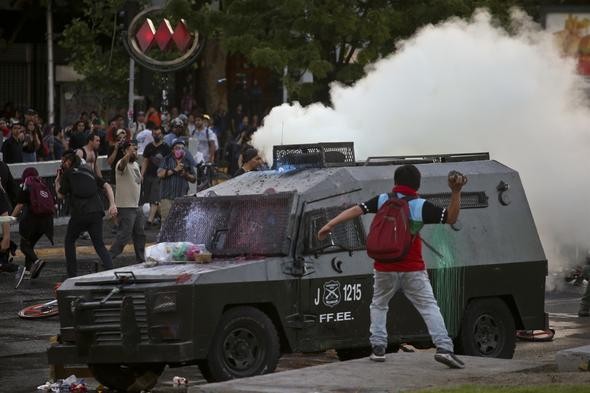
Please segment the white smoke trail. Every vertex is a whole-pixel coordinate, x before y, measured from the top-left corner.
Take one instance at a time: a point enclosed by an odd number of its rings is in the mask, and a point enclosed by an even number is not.
[[[560,57],[550,35],[537,27],[523,13],[513,12],[513,21],[522,32],[512,37],[502,29],[492,25],[490,15],[484,11],[477,11],[470,21],[454,19],[438,25],[425,27],[409,40],[400,43],[396,53],[374,64],[367,76],[351,87],[333,85],[331,92],[333,109],[317,103],[304,108],[297,104],[275,107],[265,119],[263,128],[255,134],[254,143],[265,152],[270,163],[273,144],[309,143],[354,140],[357,160],[369,156],[473,152],[490,151],[491,157],[520,172],[552,271],[581,261],[568,261],[557,252],[565,244],[576,244],[582,247],[590,247],[589,225],[590,211],[584,207],[590,192],[590,181],[586,161],[590,139],[590,110],[580,92],[584,80],[575,74],[575,62]]]

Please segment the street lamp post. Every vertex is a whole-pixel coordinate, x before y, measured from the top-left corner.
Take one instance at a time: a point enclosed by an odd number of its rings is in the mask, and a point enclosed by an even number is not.
[[[53,31],[52,14],[52,0],[47,0],[47,9],[46,13],[47,29],[47,51],[48,59],[47,61],[48,67],[47,71],[48,75],[48,113],[47,117],[49,125],[55,122],[54,110],[54,71],[53,48],[53,36],[52,29]]]

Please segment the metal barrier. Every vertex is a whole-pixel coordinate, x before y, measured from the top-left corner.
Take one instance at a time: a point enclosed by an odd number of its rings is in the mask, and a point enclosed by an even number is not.
[[[23,171],[30,166],[36,168],[39,173],[39,176],[45,180],[56,198],[57,204],[56,218],[67,217],[69,216],[69,207],[66,199],[58,199],[55,193],[55,182],[57,171],[61,164],[61,160],[54,160],[50,161],[46,161],[8,164],[11,173],[19,185]],[[107,162],[107,156],[99,156],[98,160],[103,178],[113,185],[114,181],[111,181],[111,168]],[[189,196],[197,192],[196,183],[189,183]],[[139,155],[137,161],[140,167],[142,162],[143,157]],[[108,206],[105,194],[101,192],[100,195],[104,198],[105,206]]]

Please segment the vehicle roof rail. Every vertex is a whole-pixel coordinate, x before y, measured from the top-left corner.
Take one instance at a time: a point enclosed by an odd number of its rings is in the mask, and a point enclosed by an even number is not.
[[[480,152],[478,153],[467,153],[445,154],[421,155],[391,156],[376,156],[368,157],[362,165],[365,166],[392,165],[414,164],[429,163],[457,162],[468,161],[490,160],[489,152]]]
[[[277,145],[273,146],[273,169],[277,169],[281,167],[288,167],[292,169],[319,168],[335,166],[344,166],[355,165],[354,145],[353,142],[325,142],[327,143]]]

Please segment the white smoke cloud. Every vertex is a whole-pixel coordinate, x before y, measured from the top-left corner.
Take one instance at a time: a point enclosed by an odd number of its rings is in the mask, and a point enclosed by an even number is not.
[[[583,247],[590,247],[589,227],[590,211],[585,205],[590,194],[590,176],[587,162],[590,140],[590,110],[581,93],[584,80],[575,74],[575,61],[563,59],[554,46],[551,35],[543,31],[521,12],[513,11],[513,22],[520,32],[515,37],[494,26],[487,11],[477,11],[471,20],[454,19],[435,26],[426,26],[410,39],[399,43],[396,53],[372,65],[368,75],[351,87],[334,84],[331,90],[333,109],[317,103],[304,108],[297,104],[276,106],[265,119],[264,126],[255,134],[254,143],[272,160],[272,145],[280,144],[354,141],[358,160],[371,156],[474,152],[489,151],[491,157],[519,171],[524,185],[552,271],[581,261],[569,261],[557,251],[565,244],[577,244]]]

